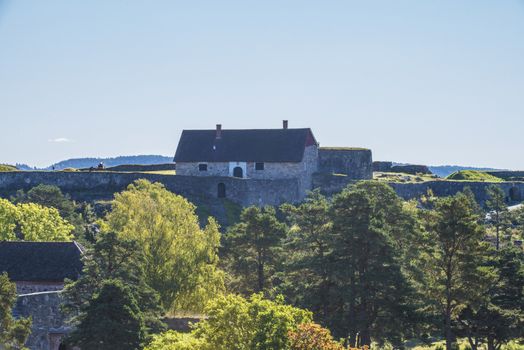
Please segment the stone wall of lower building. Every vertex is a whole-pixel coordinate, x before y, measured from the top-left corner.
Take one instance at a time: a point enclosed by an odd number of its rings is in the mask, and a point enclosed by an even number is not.
[[[71,330],[66,324],[66,318],[60,310],[61,298],[60,292],[44,292],[40,293],[36,293],[19,295],[14,310],[15,317],[32,317],[32,332],[28,339],[26,346],[31,350],[58,350],[60,345],[61,339]]]
[[[61,282],[50,282],[28,281],[14,281],[16,285],[17,290],[17,294],[27,294],[41,292],[59,291],[63,289],[65,283]]]
[[[372,164],[372,154],[371,150],[365,149],[337,148],[319,148],[319,164],[318,171],[322,173],[333,174],[341,174],[346,175],[352,179],[372,179],[373,175]]]

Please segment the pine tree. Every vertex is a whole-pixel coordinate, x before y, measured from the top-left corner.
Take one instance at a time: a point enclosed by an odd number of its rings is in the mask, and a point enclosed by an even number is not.
[[[484,230],[479,224],[480,219],[475,210],[475,206],[469,196],[460,193],[452,197],[436,199],[434,211],[425,212],[425,221],[427,232],[427,238],[425,246],[420,247],[420,258],[418,262],[425,276],[425,292],[429,304],[444,321],[442,327],[446,342],[446,349],[451,350],[456,337],[453,331],[458,311],[465,306],[482,300],[483,294],[490,282],[490,269],[481,266],[487,255],[487,244],[482,242],[484,235]]]
[[[280,262],[282,242],[286,232],[286,226],[277,220],[275,208],[269,207],[259,208],[253,206],[244,209],[241,214],[240,222],[229,229],[224,238],[225,252],[230,268],[239,279],[238,284],[239,291],[248,294],[254,292],[267,292],[272,286],[272,280]]]
[[[495,229],[496,235],[496,250],[499,250],[500,246],[500,234],[508,224],[508,209],[505,200],[505,195],[503,191],[499,186],[495,185],[490,185],[487,189],[487,193],[489,198],[486,202],[486,207],[488,208],[489,212],[490,221]]]
[[[396,344],[400,343],[402,335],[407,330],[412,310],[410,302],[413,292],[401,268],[402,252],[395,242],[399,227],[405,227],[402,201],[388,185],[372,182],[363,182],[345,190],[334,197],[331,213],[333,225],[332,230],[333,238],[331,242],[332,279],[336,285],[337,293],[332,296],[334,302],[339,304],[338,316],[332,320],[333,330],[340,335],[343,330],[349,337],[351,346],[370,346],[372,338],[380,342],[388,340]]]
[[[144,340],[144,323],[142,315],[136,301],[128,287],[124,286],[123,282],[116,280],[107,280],[103,284],[99,293],[83,308],[79,323],[77,327],[70,335],[67,339],[67,343],[81,348],[85,350],[131,350],[140,349]]]

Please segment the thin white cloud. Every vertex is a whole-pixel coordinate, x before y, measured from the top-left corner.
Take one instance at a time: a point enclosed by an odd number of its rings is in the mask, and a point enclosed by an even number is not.
[[[69,143],[74,141],[72,140],[67,138],[59,137],[61,138],[49,139],[48,142],[57,143]]]

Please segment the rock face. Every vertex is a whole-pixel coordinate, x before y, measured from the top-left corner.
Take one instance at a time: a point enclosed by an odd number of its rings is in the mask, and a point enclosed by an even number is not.
[[[13,311],[16,317],[32,317],[32,332],[26,345],[30,350],[59,350],[61,342],[64,336],[70,332],[71,328],[66,325],[66,320],[60,309],[61,295],[57,290],[52,292],[45,292],[19,295],[16,306]]]

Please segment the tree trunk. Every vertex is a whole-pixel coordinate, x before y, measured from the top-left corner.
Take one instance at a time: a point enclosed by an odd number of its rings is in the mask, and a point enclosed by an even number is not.
[[[453,336],[451,329],[451,313],[449,312],[448,311],[446,315],[445,326],[446,348],[446,350],[452,350]]]
[[[258,264],[258,292],[262,292],[264,289],[264,264],[260,262]]]
[[[495,341],[492,337],[489,336],[487,340],[488,350],[496,350]]]
[[[371,346],[371,338],[369,329],[366,329],[362,331],[360,335],[360,342],[359,346],[362,347],[366,345],[369,347]]]

